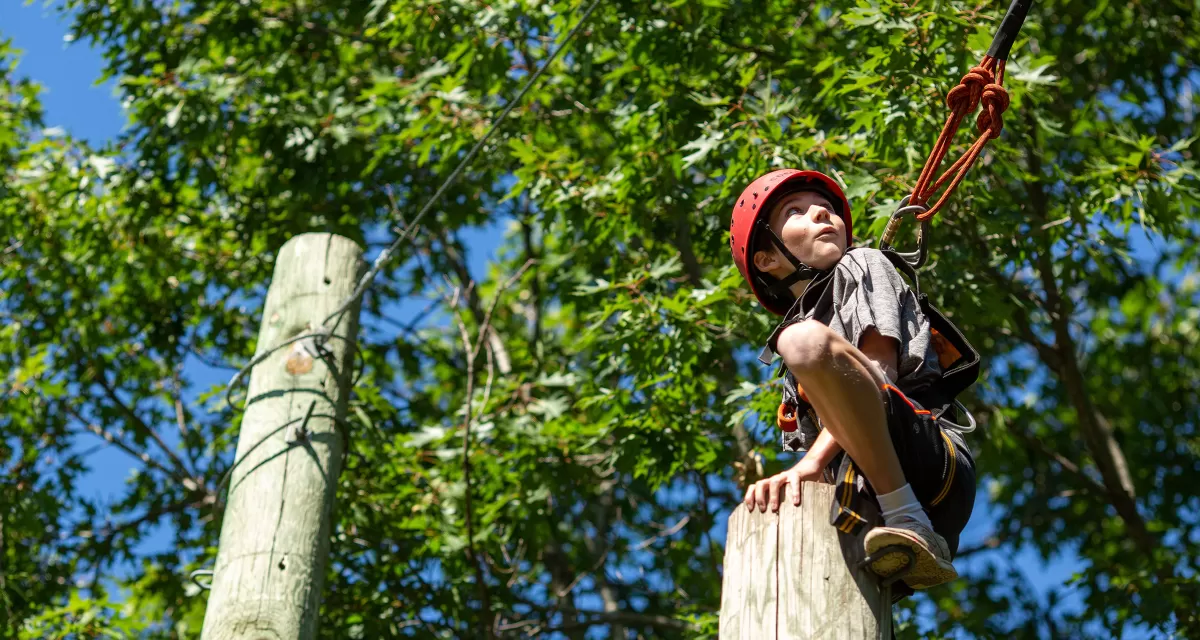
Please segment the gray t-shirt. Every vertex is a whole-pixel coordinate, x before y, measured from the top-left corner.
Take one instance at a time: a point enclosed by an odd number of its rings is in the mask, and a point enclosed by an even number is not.
[[[783,327],[801,320],[815,319],[828,326],[837,334],[858,348],[864,332],[873,327],[881,334],[899,341],[896,387],[911,397],[940,379],[942,372],[931,338],[929,320],[921,310],[916,296],[890,261],[877,249],[856,249],[846,253],[835,267],[823,296],[832,296],[828,304],[817,304],[802,318],[792,317],[780,324],[769,340],[769,348],[774,350],[775,342]],[[784,451],[796,451],[809,449],[821,429],[815,414],[811,412],[801,421],[796,431],[781,433]],[[784,369],[785,400],[796,397],[794,378]],[[816,310],[823,310],[822,316],[814,317]]]
[[[897,366],[898,378],[896,386],[907,395],[912,395],[940,379],[942,373],[937,354],[933,347],[928,318],[922,313],[916,296],[893,265],[879,250],[864,248],[847,252],[835,267],[829,284],[832,303],[828,317],[815,317],[857,348],[865,331],[873,327],[881,334],[899,341]]]

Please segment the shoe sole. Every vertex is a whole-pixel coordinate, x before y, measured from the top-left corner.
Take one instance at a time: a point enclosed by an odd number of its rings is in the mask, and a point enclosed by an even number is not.
[[[939,559],[919,541],[904,534],[888,531],[881,531],[866,542],[866,550],[869,555],[874,555],[881,550],[891,546],[903,547],[911,551],[915,560],[915,565],[907,575],[901,579],[913,589],[926,589],[955,580],[958,576],[957,571],[951,563]],[[886,578],[908,567],[909,561],[908,555],[898,552],[885,553],[870,564],[870,569],[878,575]]]

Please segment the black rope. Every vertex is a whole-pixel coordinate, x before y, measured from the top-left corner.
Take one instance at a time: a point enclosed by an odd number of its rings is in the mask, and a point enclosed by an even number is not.
[[[212,578],[214,574],[214,570],[208,569],[198,569],[191,572],[189,578],[193,584],[194,584],[202,590],[210,590],[212,586]],[[207,576],[210,580],[206,583],[199,580],[200,576]]]
[[[1006,60],[1025,20],[1027,14],[1032,4],[1032,0],[1013,0],[987,53],[990,57],[1000,60]]]

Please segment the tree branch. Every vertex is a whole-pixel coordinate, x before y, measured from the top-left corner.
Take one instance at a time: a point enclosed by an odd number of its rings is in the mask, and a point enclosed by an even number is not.
[[[709,550],[708,554],[710,561],[713,575],[720,575],[716,546],[710,534],[710,532],[715,522],[715,517],[709,509],[709,502],[712,498],[705,476],[698,471],[694,471],[700,489],[701,511],[705,519],[702,525],[703,536],[707,542]]]
[[[439,237],[445,250],[445,254],[461,285],[466,290],[468,307],[478,325],[485,326],[480,336],[492,341],[496,359],[500,366],[502,373],[506,373],[509,366],[510,358],[494,328],[490,326],[489,318],[492,311],[484,311],[476,288],[468,285],[472,282],[472,277],[466,265],[465,250],[460,240],[456,237],[448,237],[444,233]],[[533,261],[527,261],[525,266],[518,272],[522,274]],[[492,304],[494,309],[495,302],[499,299],[498,293]],[[474,351],[478,354],[478,346]]]
[[[613,491],[615,483],[610,480],[602,483],[600,489],[600,498],[597,504],[596,536],[585,536],[585,544],[589,552],[597,557],[596,563],[592,568],[604,608],[605,613],[619,612],[621,609],[619,596],[608,579],[605,566],[610,546],[607,541],[610,534],[609,514],[613,506]],[[617,638],[626,638],[625,626],[618,622],[613,622],[610,637]]]
[[[578,614],[570,594],[574,581],[570,580],[569,562],[562,550],[561,544],[553,536],[554,531],[551,527],[551,539],[542,550],[541,559],[551,577],[550,584],[550,591],[558,600],[562,601],[562,614],[564,618],[573,617]],[[582,634],[577,634],[579,639],[582,640]],[[516,623],[518,626],[523,623]]]
[[[199,360],[208,367],[216,369],[223,369],[236,372],[240,370],[240,368],[227,363],[216,360],[203,353],[193,345],[189,347],[188,352]]]
[[[491,329],[491,320],[502,293],[515,284],[534,263],[534,259],[530,259],[496,291],[483,319],[478,341],[471,354],[472,358],[477,357],[483,344],[486,335]]]
[[[95,373],[93,377],[95,381],[104,391],[106,396],[126,417],[129,422],[138,430],[155,442],[176,468],[176,473],[181,477],[177,479],[190,478],[192,475],[185,464],[161,438],[157,432],[146,423],[127,405],[120,399],[115,390],[108,382],[106,378],[105,367],[94,360],[88,360]]]
[[[502,633],[531,627],[530,635],[543,631],[558,631],[562,632],[584,630],[595,625],[621,625],[651,627],[683,631],[691,630],[692,626],[685,621],[666,616],[627,611],[612,612],[602,611],[580,611],[573,609],[566,612],[559,611],[556,607],[547,607],[532,602],[522,601],[524,605],[546,618],[556,613],[562,615],[563,622],[551,625],[543,620],[522,620],[504,624],[498,628]]]
[[[137,450],[100,426],[87,420],[73,408],[64,404],[63,409],[81,423],[84,428],[109,443],[117,447],[147,465],[165,473],[170,477],[175,478],[176,472],[167,468],[156,461],[146,452]]]
[[[1052,449],[1043,441],[1035,435],[1019,429],[1009,429],[1008,431],[1020,439],[1027,445],[1035,449],[1058,464],[1065,470],[1081,480],[1088,489],[1096,493],[1098,497],[1108,496],[1109,492],[1107,488],[1084,471],[1074,462]]]
[[[679,249],[681,258],[689,283],[693,286],[699,286],[702,278],[701,266],[694,252],[690,225],[692,216],[691,212],[684,212],[676,211],[674,216],[675,220],[676,245]]]
[[[3,602],[4,608],[4,619],[0,621],[5,629],[11,629],[15,624],[13,617],[12,607],[7,588],[6,575],[6,568],[3,563],[6,558],[4,527],[4,512],[0,510],[0,598]]]
[[[262,15],[266,18],[288,23],[294,27],[300,27],[321,33],[327,36],[333,36],[371,46],[382,52],[391,54],[393,48],[390,43],[378,41],[365,36],[360,32],[348,32],[332,28],[292,14],[290,10],[285,10],[281,12],[264,11]]]
[[[173,392],[171,397],[176,415],[177,427],[179,431],[180,438],[180,442],[186,446],[188,433],[187,418],[185,409],[182,398],[183,391],[180,376],[180,372],[177,368],[172,371]],[[196,462],[193,456],[192,463]]]
[[[547,626],[546,629],[553,629],[563,631],[583,627],[589,627],[602,624],[619,624],[635,626],[644,626],[682,631],[691,630],[691,625],[684,621],[665,616],[644,614],[635,612],[580,612],[587,617],[583,620],[565,620],[557,626]]]
[[[541,342],[542,326],[542,305],[540,281],[535,272],[530,288],[532,316],[530,320],[532,326],[530,344],[536,367],[540,368],[540,353],[539,346]],[[524,214],[521,219],[522,237],[526,259],[536,261],[539,256],[533,242],[533,228],[528,195],[523,199]]]
[[[473,527],[470,446],[473,395],[474,389],[474,353],[472,349],[470,337],[465,324],[456,312],[455,320],[459,328],[464,350],[469,354],[467,358],[465,414],[463,432],[463,472],[465,488],[464,493],[464,517],[467,540],[467,554],[476,574],[476,582],[480,593],[481,605],[483,609],[485,634],[487,638],[493,638],[494,621],[490,599],[481,561],[476,553]]]
[[[1124,455],[1111,433],[1100,422],[1095,408],[1088,393],[1076,352],[1076,346],[1069,327],[1073,307],[1060,293],[1052,259],[1048,250],[1038,250],[1036,257],[1036,268],[1046,296],[1047,309],[1055,338],[1054,350],[1061,365],[1058,371],[1077,414],[1085,444],[1097,465],[1115,507],[1127,524],[1143,553],[1151,554],[1157,543],[1137,509],[1135,491]],[[1035,210],[1043,220],[1048,218],[1045,196],[1040,184],[1027,182],[1026,187]],[[1032,175],[1040,175],[1040,163],[1032,152],[1030,158]]]
[[[100,532],[102,537],[96,539],[94,546],[106,555],[110,552],[114,540],[118,537],[138,528],[142,525],[167,515],[177,514],[193,506],[193,501],[183,500],[149,509],[144,515],[142,515],[120,524],[105,528]],[[97,565],[97,571],[104,562],[100,561]]]
[[[979,553],[997,549],[1003,542],[1002,538],[998,536],[989,536],[979,544],[959,549],[954,555],[954,560],[959,560]]]
[[[1075,410],[1085,445],[1098,469],[1111,502],[1124,523],[1140,552],[1148,558],[1153,558],[1158,546],[1158,537],[1149,530],[1137,507],[1135,491],[1124,454],[1108,426],[1096,409],[1089,395],[1077,355],[1075,342],[1069,331],[1072,310],[1070,302],[1061,296],[1049,249],[1037,248],[1036,268],[1042,283],[1055,340],[1054,348],[1063,364],[1058,374],[1064,385],[1069,399]],[[1027,114],[1031,142],[1025,150],[1030,178],[1024,182],[1031,206],[1039,221],[1045,223],[1050,221],[1047,197],[1040,179],[1043,173],[1038,148],[1036,123],[1032,122],[1032,114]],[[1154,572],[1161,586],[1169,584],[1175,574],[1171,567],[1155,563]],[[1191,625],[1195,620],[1193,612],[1175,609],[1179,625]]]
[[[632,547],[632,550],[639,551],[652,545],[663,538],[668,538],[676,533],[690,522],[691,514],[687,514],[679,520],[676,524],[660,533],[642,541]]]
[[[686,217],[680,216],[676,221],[676,247],[685,263],[695,263],[695,269],[686,268],[688,283],[693,286],[701,286],[701,275],[693,246],[693,242]],[[745,425],[740,422],[733,426],[733,433],[735,441],[736,451],[735,459],[739,460],[746,459],[751,455],[754,445],[754,441]],[[720,392],[724,393],[731,386],[731,382],[736,378],[737,364],[731,352],[727,351],[714,359],[719,371],[727,374],[718,378],[726,382]]]
[[[467,550],[469,558],[474,566],[486,623],[486,634],[488,638],[494,637],[496,619],[493,614],[483,569],[483,563],[475,549],[472,500],[470,453],[475,369],[475,363],[486,342],[491,348],[493,343],[487,341],[491,327],[491,319],[503,293],[524,274],[532,263],[531,259],[497,289],[487,310],[483,316],[474,346],[465,323],[459,314],[455,312],[455,319],[466,355],[466,395],[462,445],[463,451],[463,472],[465,488],[464,499],[464,517],[467,536]],[[489,374],[485,396],[490,393],[492,378],[492,349],[488,348]],[[469,300],[475,288],[469,285],[467,296]],[[458,299],[457,294],[450,306],[455,309]]]

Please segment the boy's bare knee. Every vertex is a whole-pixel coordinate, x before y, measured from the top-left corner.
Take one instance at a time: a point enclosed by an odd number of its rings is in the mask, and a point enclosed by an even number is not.
[[[780,335],[777,344],[777,352],[791,371],[797,375],[822,369],[828,367],[834,352],[833,346],[837,337],[835,333],[823,324],[814,320],[809,320],[787,327]]]

